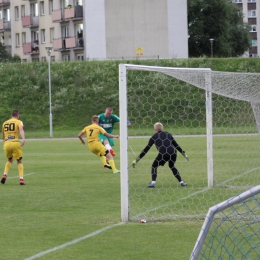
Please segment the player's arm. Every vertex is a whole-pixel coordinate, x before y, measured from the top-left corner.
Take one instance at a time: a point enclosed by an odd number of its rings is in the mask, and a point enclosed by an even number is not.
[[[82,130],[78,135],[79,140],[80,138],[81,143],[85,145],[85,142],[83,138],[81,137],[85,134],[84,133]]]
[[[172,145],[184,156],[187,161],[189,161],[189,159],[187,155],[186,155],[184,150],[181,148],[175,140],[173,137],[172,144]]]
[[[135,168],[136,165],[140,159],[146,155],[146,154],[150,149],[154,143],[154,139],[152,138],[151,137],[148,143],[141,153],[139,155],[132,163],[132,167]]]
[[[25,142],[25,133],[23,127],[23,125],[20,125],[19,128],[19,132],[22,138],[22,141],[21,146],[24,146]]]
[[[119,138],[119,135],[113,135],[106,132],[103,134],[107,137],[112,138]]]

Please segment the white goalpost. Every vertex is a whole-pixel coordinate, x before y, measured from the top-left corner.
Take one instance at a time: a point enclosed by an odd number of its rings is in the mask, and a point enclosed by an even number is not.
[[[119,105],[121,122],[132,121],[129,129],[125,123],[120,123],[120,157],[121,179],[121,221],[137,221],[143,218],[149,221],[182,218],[196,219],[202,217],[210,206],[229,198],[238,192],[255,185],[255,181],[259,180],[260,164],[256,158],[259,153],[260,141],[258,132],[260,128],[260,94],[258,85],[260,74],[256,73],[232,73],[212,71],[208,68],[178,68],[119,64]],[[190,164],[185,164],[180,157],[176,164],[183,179],[188,182],[188,186],[183,189],[178,184],[166,166],[159,168],[158,177],[158,184],[154,190],[147,189],[146,185],[150,180],[150,166],[157,152],[152,149],[139,163],[134,171],[130,164],[142,150],[154,132],[153,125],[158,121],[162,122],[166,131],[171,133],[182,148],[186,151],[190,158]]]

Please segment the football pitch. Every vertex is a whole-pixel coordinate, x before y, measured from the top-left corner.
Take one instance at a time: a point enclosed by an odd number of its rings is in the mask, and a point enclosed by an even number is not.
[[[26,186],[20,186],[16,162],[14,162],[8,176],[6,184],[0,186],[1,206],[0,216],[2,221],[0,241],[1,245],[0,259],[9,259],[13,260],[20,259],[97,259],[101,260],[138,259],[142,260],[149,259],[188,259],[193,248],[203,222],[203,220],[197,220],[179,219],[174,221],[148,222],[144,224],[137,222],[121,223],[120,217],[120,176],[113,174],[111,170],[103,169],[100,159],[89,151],[87,146],[82,145],[78,139],[62,139],[58,140],[27,140],[24,150],[23,160]],[[150,172],[151,158],[143,158],[141,167],[147,169],[145,178],[146,182],[150,182]],[[115,153],[116,151],[115,163],[119,168],[119,141],[116,140]],[[139,139],[136,154],[146,145],[148,139]],[[206,143],[200,142],[193,145],[194,149],[198,149]],[[2,152],[1,157],[2,170],[6,161]],[[146,192],[153,192],[160,189],[160,187]],[[185,165],[179,164],[180,171]],[[133,150],[137,145],[133,142]],[[150,156],[154,157],[153,150]]]

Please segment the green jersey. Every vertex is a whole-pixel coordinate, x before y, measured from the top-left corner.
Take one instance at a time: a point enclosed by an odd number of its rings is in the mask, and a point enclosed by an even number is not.
[[[116,115],[112,114],[107,118],[104,113],[98,115],[99,119],[99,125],[105,129],[107,133],[112,134],[113,130],[114,124],[120,122],[119,116],[118,118]]]

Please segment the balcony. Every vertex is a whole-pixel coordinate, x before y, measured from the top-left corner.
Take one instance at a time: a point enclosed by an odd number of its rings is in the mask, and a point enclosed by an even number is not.
[[[0,19],[0,30],[1,32],[6,31],[12,30],[11,29],[11,22],[9,21],[5,21],[4,19]]]
[[[52,12],[52,22],[61,22],[63,19],[63,14],[62,10],[55,10],[53,11]]]
[[[39,47],[38,42],[33,41],[35,42],[31,42],[25,43],[23,45],[23,53],[26,54],[38,54],[39,52]]]
[[[39,17],[37,16],[28,15],[30,16],[26,16],[22,17],[22,26],[25,27],[30,27],[30,28],[34,27],[38,27],[39,25]]]
[[[53,50],[56,51],[62,51],[70,49],[84,49],[84,40],[83,38],[71,37],[67,37],[65,38],[54,39],[53,42]]]
[[[83,17],[83,6],[78,5],[70,8],[65,9],[64,12],[64,20],[73,20],[82,19]]]
[[[2,6],[6,5],[6,6],[10,5],[10,0],[0,0],[0,6]]]

